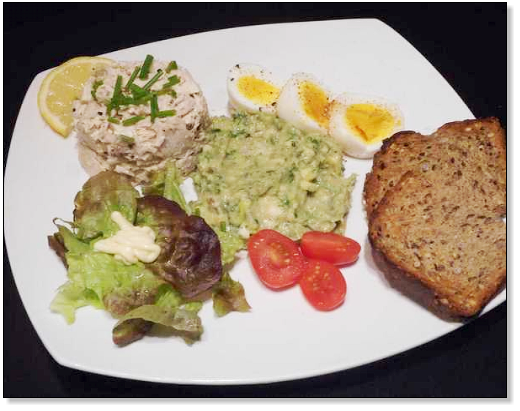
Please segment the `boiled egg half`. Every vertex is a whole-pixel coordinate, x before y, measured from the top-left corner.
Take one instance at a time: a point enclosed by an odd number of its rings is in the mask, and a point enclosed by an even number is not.
[[[278,82],[271,72],[261,66],[249,64],[236,64],[228,71],[227,87],[230,105],[232,110],[238,110],[253,113],[258,111],[276,113],[276,103],[280,93],[281,83]]]
[[[371,158],[380,148],[384,140],[404,128],[403,115],[397,105],[379,97],[366,96],[359,94],[345,93],[335,98],[330,107],[329,133],[341,146],[346,154],[358,158]]]
[[[320,132],[326,134],[329,126],[329,108],[331,101],[331,94],[327,88],[316,78],[310,74],[302,73],[295,73],[287,82],[282,89],[277,104],[277,112],[278,116],[300,129],[311,132]]]

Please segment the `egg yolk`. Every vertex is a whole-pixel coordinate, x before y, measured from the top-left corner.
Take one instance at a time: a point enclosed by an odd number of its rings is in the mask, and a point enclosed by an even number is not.
[[[307,116],[315,121],[324,128],[328,128],[330,102],[327,95],[320,87],[313,83],[306,80],[299,85],[299,95],[302,106]]]
[[[244,76],[239,78],[237,86],[240,93],[249,100],[256,104],[265,105],[269,105],[276,101],[279,95],[280,91],[278,88],[267,82],[253,76]]]
[[[371,104],[354,104],[347,107],[345,116],[346,123],[354,130],[356,134],[368,143],[377,142],[389,136],[396,125],[396,121],[389,111],[381,107]]]

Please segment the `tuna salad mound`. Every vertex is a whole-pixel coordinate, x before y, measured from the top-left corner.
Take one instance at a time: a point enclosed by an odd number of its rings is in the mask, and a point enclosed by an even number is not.
[[[196,156],[202,146],[202,137],[201,132],[209,120],[207,104],[200,88],[186,69],[177,66],[175,62],[163,62],[155,61],[148,55],[144,62],[117,63],[112,66],[96,71],[86,84],[80,99],[74,102],[73,110],[75,130],[78,138],[79,161],[90,176],[105,170],[111,170],[130,176],[135,184],[145,183],[150,179],[152,172],[163,167],[168,160],[173,160],[180,171],[185,174],[194,169]]]

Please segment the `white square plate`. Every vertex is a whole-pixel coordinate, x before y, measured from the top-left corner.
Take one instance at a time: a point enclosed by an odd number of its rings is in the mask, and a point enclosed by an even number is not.
[[[73,325],[67,326],[62,317],[49,311],[49,304],[57,289],[66,279],[66,270],[47,244],[47,235],[55,231],[53,217],[72,218],[74,196],[88,177],[78,163],[74,138],[62,139],[47,126],[39,115],[36,98],[39,87],[47,72],[36,75],[25,97],[14,131],[5,175],[5,237],[14,278],[26,310],[42,342],[57,362],[69,367],[101,374],[150,381],[193,384],[240,384],[270,382],[307,377],[358,366],[404,351],[453,331],[460,325],[442,321],[391,288],[373,264],[367,237],[367,225],[361,199],[364,177],[371,167],[371,161],[346,159],[346,170],[359,175],[353,195],[353,205],[347,221],[347,235],[362,243],[362,256],[355,265],[342,270],[349,286],[345,304],[333,312],[325,313],[314,310],[305,300],[298,286],[277,294],[265,288],[252,271],[246,257],[237,263],[230,275],[243,284],[252,310],[248,313],[233,313],[223,318],[215,318],[210,302],[205,304],[201,314],[205,330],[201,341],[188,347],[181,339],[150,337],[121,349],[112,343],[111,331],[115,321],[102,311],[89,308],[80,309]],[[377,19],[358,19],[256,26],[215,31],[177,38],[110,53],[105,56],[118,60],[141,60],[148,53],[161,60],[176,60],[190,71],[201,86],[212,112],[223,112],[227,106],[226,72],[234,63],[245,62],[262,64],[283,79],[298,71],[313,73],[338,94],[347,91],[378,95],[397,102],[404,114],[407,129],[430,133],[446,122],[472,118],[472,113],[451,87],[425,58],[397,33]],[[487,311],[506,300],[505,290],[486,307]]]

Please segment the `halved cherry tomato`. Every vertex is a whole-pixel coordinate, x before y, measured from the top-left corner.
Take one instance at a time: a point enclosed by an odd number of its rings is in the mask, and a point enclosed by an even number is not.
[[[351,263],[357,260],[361,247],[357,242],[349,238],[333,233],[326,233],[314,231],[308,232],[303,235],[300,243],[302,252],[308,258],[326,261],[336,265],[343,265]]]
[[[343,303],[345,299],[347,288],[346,282],[340,270],[334,265],[324,261],[312,260],[308,260],[306,268],[300,281],[300,286],[306,299],[318,310],[327,311],[335,309]]]
[[[274,289],[286,288],[297,283],[301,277],[305,266],[305,260],[296,243],[287,237],[273,230],[265,229],[258,232],[251,237],[248,242],[248,246],[249,256],[254,269],[262,282],[268,287]]]

